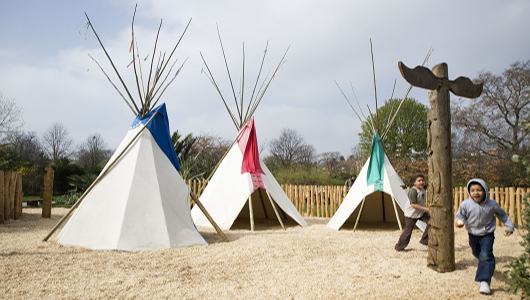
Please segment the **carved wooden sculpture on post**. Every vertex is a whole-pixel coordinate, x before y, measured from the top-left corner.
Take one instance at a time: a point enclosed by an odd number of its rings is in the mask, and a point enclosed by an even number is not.
[[[451,143],[451,119],[449,90],[458,96],[469,98],[479,97],[482,92],[483,84],[474,84],[468,77],[458,77],[455,81],[448,80],[448,68],[446,63],[442,63],[433,67],[432,71],[425,67],[419,66],[411,70],[399,61],[398,66],[404,79],[412,85],[429,90],[429,99],[431,110],[428,114],[428,151],[429,155],[428,162],[428,174],[429,184],[427,190],[427,204],[429,208],[431,217],[430,222],[428,260],[429,266],[439,272],[449,272],[455,270],[454,237],[454,204],[452,192]]]

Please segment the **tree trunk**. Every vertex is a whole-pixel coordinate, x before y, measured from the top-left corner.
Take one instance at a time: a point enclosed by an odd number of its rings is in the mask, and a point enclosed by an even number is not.
[[[430,267],[439,272],[447,272],[454,271],[455,267],[454,242],[454,228],[453,224],[454,214],[453,208],[454,204],[452,190],[451,173],[452,175],[451,160],[451,120],[449,90],[447,82],[448,78],[448,64],[442,63],[433,67],[432,71],[438,78],[442,78],[442,85],[436,90],[429,91],[429,98],[431,110],[428,114],[428,148],[429,154],[428,163],[429,171],[428,175],[429,181],[427,191],[427,203],[431,215],[429,235],[428,263]]]

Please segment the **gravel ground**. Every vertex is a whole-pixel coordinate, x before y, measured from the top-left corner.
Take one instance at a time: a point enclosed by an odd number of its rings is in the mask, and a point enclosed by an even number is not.
[[[53,208],[51,220],[40,218],[41,210],[25,208],[21,219],[0,224],[0,299],[275,299],[517,299],[521,298],[503,291],[506,286],[501,273],[503,266],[524,252],[519,243],[522,239],[517,230],[511,237],[504,237],[502,228],[497,228],[494,248],[497,264],[491,287],[493,292],[492,297],[478,294],[478,284],[474,280],[477,263],[467,244],[467,232],[461,228],[455,231],[456,271],[448,273],[437,273],[426,266],[427,248],[419,243],[421,232],[415,229],[407,253],[398,253],[392,249],[400,234],[397,225],[379,223],[375,224],[361,224],[354,234],[350,229],[336,231],[325,228],[328,218],[307,218],[308,227],[288,226],[286,232],[274,221],[257,223],[255,232],[248,231],[248,223],[235,224],[237,229],[224,232],[231,242],[225,244],[212,229],[199,228],[200,233],[211,244],[207,246],[133,252],[111,251],[97,251],[73,247],[64,247],[56,242],[57,231],[48,242],[40,242],[66,212],[66,208]]]

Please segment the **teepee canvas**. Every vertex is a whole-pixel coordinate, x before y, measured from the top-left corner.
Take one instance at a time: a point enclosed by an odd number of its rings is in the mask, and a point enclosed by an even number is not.
[[[237,218],[245,218],[249,220],[251,230],[254,230],[254,220],[261,218],[276,218],[284,229],[283,219],[291,219],[301,226],[306,228],[307,224],[298,212],[271,173],[259,157],[256,134],[253,115],[280,66],[284,63],[285,53],[275,70],[270,77],[266,76],[259,87],[258,86],[267,51],[267,43],[259,71],[252,90],[252,94],[248,104],[244,103],[245,62],[244,47],[243,51],[243,70],[240,91],[236,96],[220,35],[219,39],[236,106],[236,113],[231,109],[213,77],[209,67],[203,56],[203,61],[206,68],[205,74],[218,92],[235,126],[239,133],[236,139],[216,169],[212,172],[211,179],[201,195],[200,200],[215,222],[222,229],[230,229]],[[197,225],[204,226],[209,226],[203,213],[196,206],[192,210],[192,216]]]
[[[178,247],[207,244],[194,226],[189,209],[189,192],[188,187],[178,173],[178,161],[170,139],[165,103],[145,116],[136,119],[125,137],[103,171],[105,177],[97,183],[87,195],[59,234],[57,241],[64,246],[79,246],[92,249],[113,249],[130,251]],[[146,123],[156,112],[156,115],[143,131]],[[122,156],[118,156],[130,144]]]
[[[137,45],[133,26],[131,47],[133,60],[132,62],[140,101],[135,101],[100,40],[87,15],[88,25],[92,29],[121,82],[129,99],[126,99],[117,87],[113,85],[136,116],[134,121],[127,134],[101,173],[70,210],[43,240],[46,241],[61,224],[77,208],[58,236],[58,243],[68,246],[79,246],[92,249],[119,250],[133,251],[207,244],[197,230],[192,220],[189,205],[190,190],[179,174],[180,166],[169,133],[169,123],[165,104],[156,106],[161,96],[179,73],[183,65],[170,77],[174,63],[168,66],[179,43],[179,39],[170,55],[161,59],[155,64],[157,38],[151,60],[147,80],[144,85]],[[109,77],[96,61],[98,65],[110,81]]]
[[[336,213],[328,222],[327,227],[338,230],[348,221],[354,222],[354,232],[359,222],[397,222],[401,230],[405,220],[403,212],[408,200],[408,190],[401,188],[404,184],[390,163],[384,151],[382,142],[388,133],[412,86],[408,90],[398,106],[390,108],[392,118],[385,121],[378,118],[377,99],[377,91],[375,95],[375,101],[376,107],[375,114],[369,113],[365,120],[366,125],[373,134],[370,156],[358,176]],[[363,121],[338,84],[336,83],[348,103],[359,119]],[[422,221],[417,221],[416,226],[424,231],[427,225]],[[427,62],[432,50],[429,51],[423,63]],[[372,60],[375,87],[375,68]],[[361,107],[357,102],[361,115],[364,117]],[[377,132],[383,132],[382,136]]]
[[[251,216],[255,219],[264,218],[290,218],[303,227],[308,226],[268,169],[259,157],[253,117],[241,128],[237,141],[230,149],[200,197],[201,202],[221,229],[230,229],[234,222],[238,218],[250,220]],[[198,226],[211,226],[203,213],[195,206],[191,211],[193,219]]]
[[[405,221],[403,211],[408,199],[407,190],[402,188],[403,183],[398,175],[390,163],[383,149],[380,136],[376,133],[372,141],[371,155],[363,167],[335,215],[328,222],[327,227],[338,230],[347,222],[355,223],[354,230],[358,222],[397,222],[401,225]],[[423,222],[418,220],[417,226],[423,231],[427,225]]]

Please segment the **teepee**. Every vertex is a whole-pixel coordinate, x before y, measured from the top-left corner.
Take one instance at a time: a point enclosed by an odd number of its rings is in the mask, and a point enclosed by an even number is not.
[[[271,77],[265,78],[259,90],[255,93],[261,72],[261,67],[258,74],[252,95],[245,112],[243,102],[243,90],[237,97],[234,91],[237,115],[231,110],[220,90],[217,86],[208,66],[204,60],[208,73],[206,74],[219,93],[238,131],[238,135],[225,156],[218,166],[201,196],[200,200],[215,222],[223,229],[230,229],[234,223],[236,219],[249,219],[250,227],[253,231],[255,219],[263,218],[267,219],[276,217],[281,225],[285,230],[284,221],[291,219],[301,226],[306,227],[306,223],[259,156],[255,125],[253,115],[265,92],[279,67],[284,63],[285,54]],[[197,207],[193,207],[191,214],[196,224],[200,226],[210,226],[203,213]],[[265,49],[262,62],[262,67],[267,51]],[[226,63],[226,57],[223,49],[223,55]],[[222,47],[221,39],[219,34],[219,39]]]
[[[390,163],[384,151],[382,143],[411,88],[410,86],[400,105],[394,110],[393,117],[385,124],[379,124],[376,120],[378,119],[370,113],[366,121],[373,134],[370,156],[358,176],[336,213],[328,222],[327,227],[338,230],[347,222],[355,222],[352,230],[355,230],[359,222],[397,222],[401,231],[402,229],[401,223],[405,221],[403,212],[408,200],[408,190],[401,188],[404,184]],[[423,232],[427,225],[422,221],[418,221],[416,224]],[[357,116],[361,118],[339,86],[339,88],[346,99]],[[432,51],[430,49],[424,61],[425,64]],[[377,115],[377,92],[375,98]],[[380,131],[384,133],[382,137],[377,133]],[[359,104],[359,110],[364,117],[364,115]],[[374,88],[375,86],[375,67],[374,69]]]
[[[398,222],[401,230],[401,223],[405,221],[403,211],[406,205],[408,199],[407,190],[402,188],[403,183],[398,175],[390,163],[385,153],[382,145],[380,136],[376,133],[372,140],[372,146],[370,158],[366,162],[339,208],[335,214],[328,223],[326,227],[338,230],[347,222],[355,222],[354,229],[357,227],[358,222]],[[420,220],[417,225],[422,231],[426,228],[426,224]]]
[[[166,71],[167,66],[187,27],[170,55],[158,60],[157,64],[153,65],[155,53],[153,52],[148,80],[144,91],[140,62],[138,57],[133,28],[131,47],[133,54],[134,69],[140,100],[139,108],[115,67],[87,16],[88,24],[93,30],[129,97],[130,103],[115,86],[136,117],[125,137],[99,176],[70,210],[44,240],[48,239],[55,229],[77,208],[58,236],[57,241],[64,246],[78,246],[92,249],[137,251],[198,245],[207,245],[195,226],[191,217],[189,205],[190,190],[179,174],[180,166],[170,137],[169,124],[165,103],[155,106],[166,88],[176,78],[182,66],[177,71],[173,78],[163,87],[174,64]]]

